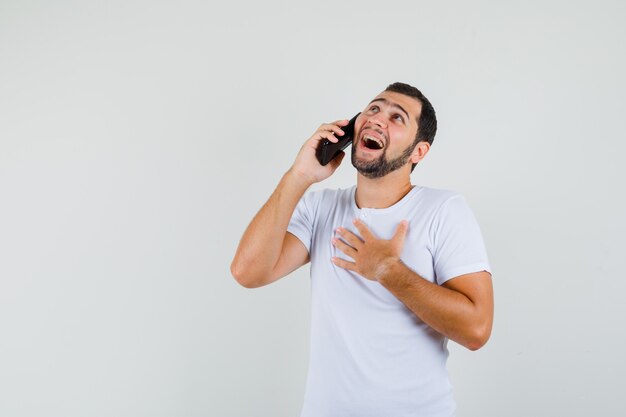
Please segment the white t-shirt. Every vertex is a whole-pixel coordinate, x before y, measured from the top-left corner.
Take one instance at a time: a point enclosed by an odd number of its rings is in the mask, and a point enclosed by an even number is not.
[[[423,278],[440,285],[450,279],[466,273],[490,270],[482,236],[475,218],[463,197],[455,192],[416,186],[401,200],[389,208],[380,209],[358,208],[355,202],[356,186],[343,190],[324,190],[307,193],[298,204],[287,229],[308,248],[311,260],[312,309],[309,370],[301,417],[383,417],[452,416],[456,408],[445,364],[448,356],[447,339],[423,322],[381,284],[334,265],[331,256],[352,260],[332,245],[331,240],[337,227],[341,226],[359,235],[351,220],[359,217],[378,238],[391,239],[400,220],[409,220],[409,225],[401,258],[405,264]]]

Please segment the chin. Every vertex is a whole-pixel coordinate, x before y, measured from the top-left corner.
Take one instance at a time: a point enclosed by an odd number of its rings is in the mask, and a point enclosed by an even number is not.
[[[392,172],[402,168],[404,166],[409,162],[410,154],[404,154],[399,157],[392,160],[388,160],[385,158],[385,154],[380,155],[379,157],[371,160],[360,158],[356,156],[356,152],[353,151],[351,160],[352,164],[360,174],[369,179],[376,179],[381,178]]]

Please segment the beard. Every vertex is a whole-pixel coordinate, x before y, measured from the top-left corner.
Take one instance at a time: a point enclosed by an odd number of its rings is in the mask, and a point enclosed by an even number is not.
[[[373,179],[380,178],[404,166],[408,161],[416,144],[412,144],[403,151],[401,155],[393,159],[389,160],[386,157],[387,149],[386,147],[379,157],[373,160],[367,161],[356,159],[356,146],[352,145],[351,158],[352,165],[357,169],[357,171],[367,178]]]

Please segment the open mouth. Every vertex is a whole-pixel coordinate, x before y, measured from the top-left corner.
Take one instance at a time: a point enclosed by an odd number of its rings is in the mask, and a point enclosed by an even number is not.
[[[383,144],[381,140],[378,139],[368,135],[365,135],[362,140],[365,148],[373,150],[378,150],[383,148]]]

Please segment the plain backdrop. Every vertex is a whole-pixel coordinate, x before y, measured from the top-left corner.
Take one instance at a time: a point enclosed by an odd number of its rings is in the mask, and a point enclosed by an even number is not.
[[[435,106],[440,128],[429,154],[411,176],[414,184],[456,190],[466,197],[481,226],[494,272],[496,311],[492,339],[483,349],[472,353],[450,341],[449,368],[461,417],[624,415],[623,378],[625,372],[625,262],[624,127],[626,8],[624,1],[440,1],[265,2],[0,0],[0,415],[8,417],[148,416],[297,417],[303,397],[307,365],[310,300],[308,266],[271,286],[248,291],[230,277],[229,265],[243,230],[291,164],[301,145],[321,123],[351,116],[394,80],[417,85]],[[343,164],[335,175],[317,187],[350,187],[357,179],[351,164]]]

